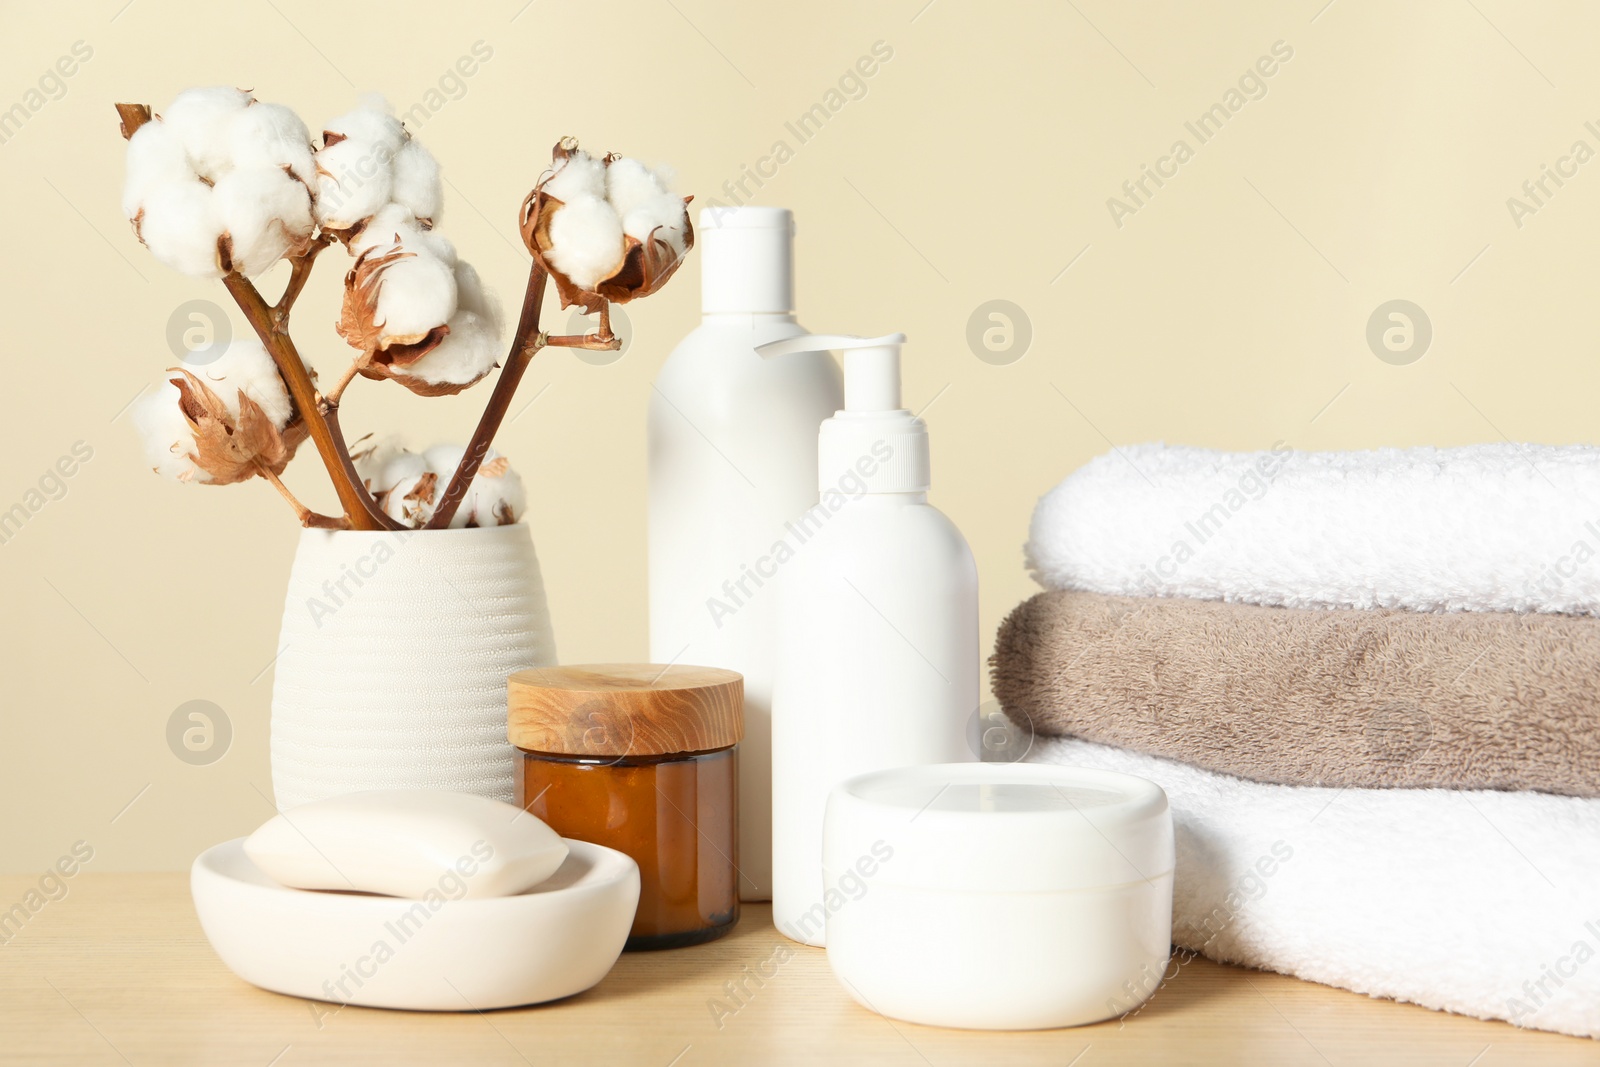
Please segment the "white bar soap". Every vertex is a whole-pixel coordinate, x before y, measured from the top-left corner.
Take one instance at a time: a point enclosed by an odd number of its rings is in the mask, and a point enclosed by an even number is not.
[[[472,794],[416,789],[360,791],[304,804],[273,817],[244,841],[244,852],[264,874],[283,885],[298,889],[352,891],[423,900],[434,894],[449,899],[504,897],[523,893],[552,876],[568,857],[568,845],[544,822],[512,804]]]

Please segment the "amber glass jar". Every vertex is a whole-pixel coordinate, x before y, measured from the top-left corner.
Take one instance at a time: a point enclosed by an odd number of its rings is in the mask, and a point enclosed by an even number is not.
[[[737,850],[737,744],[742,735],[743,682],[739,673],[711,668],[620,664],[535,669],[514,674],[509,681],[508,737],[519,750],[518,803],[564,836],[614,848],[631,856],[640,867],[641,895],[627,949],[672,948],[711,940],[729,931],[738,919]]]

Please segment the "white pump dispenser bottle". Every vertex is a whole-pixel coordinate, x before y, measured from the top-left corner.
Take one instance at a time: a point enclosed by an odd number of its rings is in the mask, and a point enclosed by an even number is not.
[[[776,362],[760,358],[756,345],[806,333],[795,320],[792,256],[794,218],[787,208],[709,207],[699,215],[703,321],[666,358],[649,400],[649,598],[651,661],[714,666],[739,671],[745,678],[745,733],[739,749],[739,895],[744,900],[771,899],[770,707],[776,620],[774,547],[785,536],[785,521],[817,503],[816,427],[842,404],[840,369],[825,351]]]
[[[978,706],[979,674],[977,571],[967,542],[947,517],[926,502],[931,472],[926,425],[901,406],[900,355],[904,334],[880,337],[800,336],[766,344],[759,351],[777,362],[819,349],[842,350],[845,376],[845,407],[821,424],[818,442],[820,503],[788,524],[794,551],[781,576],[778,657],[773,699],[773,919],[780,933],[805,944],[824,945],[826,916],[871,887],[862,874],[850,885],[825,886],[822,870],[823,817],[831,787],[851,776],[897,766],[968,761],[974,758],[965,741],[966,724]],[[883,865],[882,855],[866,858],[868,868]]]

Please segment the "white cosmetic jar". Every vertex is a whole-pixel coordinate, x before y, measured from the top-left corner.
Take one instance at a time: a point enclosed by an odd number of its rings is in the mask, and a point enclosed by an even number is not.
[[[1172,819],[1164,791],[1148,780],[1108,771],[1042,765],[966,763],[905,767],[851,778],[833,789],[826,808],[823,856],[827,954],[835,975],[861,1005],[886,1016],[922,1024],[973,1029],[1039,1029],[1079,1025],[1119,1016],[1139,1006],[1160,985],[1170,952],[1174,850]]]

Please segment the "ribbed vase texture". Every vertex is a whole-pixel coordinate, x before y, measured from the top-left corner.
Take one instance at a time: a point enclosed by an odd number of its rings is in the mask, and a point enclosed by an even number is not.
[[[280,809],[347,792],[381,788],[429,788],[473,793],[513,801],[513,751],[506,738],[506,678],[515,670],[555,664],[555,647],[542,580],[529,529],[521,523],[502,527],[431,531],[303,531],[290,575],[275,671],[271,727],[271,765],[276,802]]]

